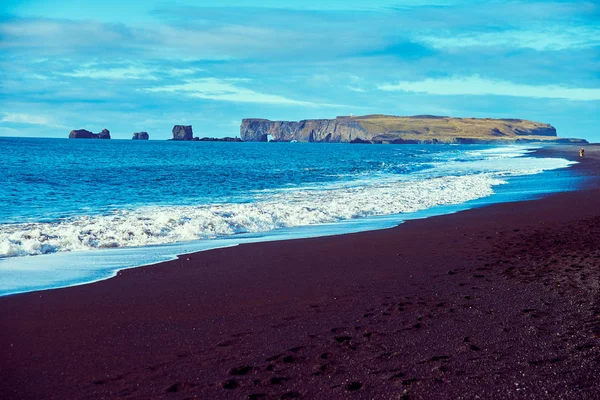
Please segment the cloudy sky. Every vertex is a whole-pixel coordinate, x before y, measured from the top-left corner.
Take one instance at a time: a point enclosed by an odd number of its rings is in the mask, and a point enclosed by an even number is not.
[[[153,139],[168,139],[174,124],[193,124],[195,136],[236,136],[242,117],[292,120],[378,113],[401,115],[430,114],[469,117],[506,117],[530,119],[553,124],[562,136],[600,141],[600,3],[596,1],[477,1],[407,0],[284,1],[268,0],[179,1],[175,3],[151,0],[58,1],[4,0],[0,8],[0,136],[66,137],[71,129],[83,128],[97,132],[107,127],[115,138],[130,138],[134,131],[147,130]]]

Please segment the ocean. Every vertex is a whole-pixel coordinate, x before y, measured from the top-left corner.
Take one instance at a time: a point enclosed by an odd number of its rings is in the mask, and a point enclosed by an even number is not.
[[[0,295],[83,284],[114,276],[118,270],[169,260],[178,254],[251,242],[329,235],[392,227],[406,220],[453,212],[492,203],[530,199],[546,193],[573,189],[572,177],[566,168],[573,163],[561,158],[530,157],[532,146],[448,145],[364,145],[313,143],[247,143],[0,138]]]

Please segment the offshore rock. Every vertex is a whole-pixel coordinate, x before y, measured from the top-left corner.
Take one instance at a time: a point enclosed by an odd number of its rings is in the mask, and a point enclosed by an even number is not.
[[[72,130],[69,135],[69,138],[82,139],[111,139],[110,133],[107,129],[103,129],[100,133],[96,134],[91,132],[84,129],[80,129],[78,130]]]
[[[172,130],[173,137],[172,140],[181,141],[188,141],[193,139],[193,135],[192,126],[190,125],[185,126],[183,125],[175,125]]]
[[[240,138],[236,137],[230,137],[216,138],[208,137],[204,137],[202,138],[195,138],[193,139],[197,139],[200,141],[223,142],[242,142],[242,140]]]
[[[405,117],[382,115],[369,115],[365,116],[344,116],[333,119],[322,119],[295,121],[272,121],[265,119],[243,119],[240,128],[240,136],[243,141],[265,141],[287,142],[291,141],[306,142],[335,142],[358,143],[368,142],[382,144],[421,144],[454,143],[458,144],[477,143],[511,143],[519,141],[535,141],[554,142],[558,140],[556,129],[549,124],[519,119],[455,118],[442,116],[420,115]]]
[[[359,139],[361,138],[357,138],[350,141],[351,144],[372,144],[373,142],[367,140]]]
[[[135,132],[133,135],[132,140],[149,140],[149,134],[146,132]]]

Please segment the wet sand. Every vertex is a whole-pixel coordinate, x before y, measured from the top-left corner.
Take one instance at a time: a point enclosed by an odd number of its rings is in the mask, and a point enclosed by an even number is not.
[[[323,238],[252,244],[182,256],[176,261],[124,271],[112,279],[87,285],[0,298],[0,396],[9,399],[89,399],[102,398],[303,399],[540,398],[594,399],[600,391],[600,191],[597,176],[600,171],[600,146],[586,146],[586,157],[574,169],[591,177],[583,190],[552,195],[539,200],[496,205],[407,223],[392,229]],[[577,158],[576,146],[540,150]]]

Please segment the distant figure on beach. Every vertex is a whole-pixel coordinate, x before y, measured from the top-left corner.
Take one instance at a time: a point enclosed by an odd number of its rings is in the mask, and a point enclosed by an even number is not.
[[[584,156],[584,148],[581,148],[579,152],[581,158],[582,157]]]

